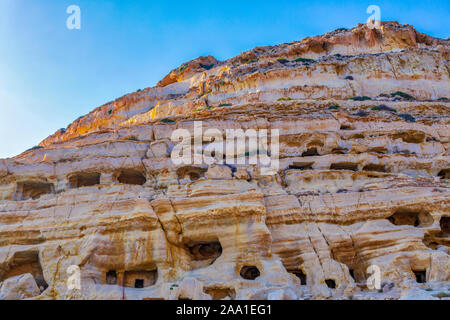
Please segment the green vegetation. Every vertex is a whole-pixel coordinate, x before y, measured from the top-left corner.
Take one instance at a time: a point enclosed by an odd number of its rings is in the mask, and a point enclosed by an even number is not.
[[[228,103],[224,103],[226,104],[219,104],[218,107],[225,107],[232,106],[232,104]]]
[[[278,58],[277,61],[283,64],[284,64],[289,62],[290,61],[284,58]]]
[[[449,99],[446,97],[441,97],[436,100],[438,101],[443,101],[447,102],[450,101],[450,99]]]
[[[440,292],[437,294],[432,296],[434,296],[439,298],[443,298],[450,297],[450,293],[448,292]]]
[[[361,117],[365,117],[369,115],[366,111],[362,110],[358,111],[355,115]]]
[[[293,100],[289,97],[281,97],[276,100],[277,101],[288,101]]]
[[[205,65],[200,63],[200,66],[206,70],[210,70],[214,65],[215,64]]]
[[[109,114],[111,115],[112,114],[112,110],[109,110],[108,113]]]
[[[176,284],[172,284],[170,288],[168,289],[173,290],[174,287],[178,287],[178,285]]]
[[[257,62],[257,59],[249,59],[243,63],[248,64],[255,62]]]
[[[373,107],[372,109],[371,107],[371,110],[376,111],[384,111],[393,112],[397,112],[396,109],[391,108],[383,104],[383,105]]]
[[[314,63],[315,61],[314,59],[304,58],[298,58],[294,60],[295,62],[310,63]]]
[[[371,97],[365,96],[356,96],[349,99],[350,100],[357,101],[361,101],[372,100]]]
[[[187,68],[188,64],[189,63],[186,63],[182,65],[177,69],[178,72],[182,72],[183,70]]]
[[[340,108],[340,106],[338,105],[333,105],[328,108],[330,110],[336,110]]]
[[[378,96],[381,97],[389,98],[389,95],[384,93],[383,93]]]
[[[177,122],[169,118],[164,118],[160,120],[160,122],[165,123],[173,123]]]
[[[390,96],[395,97],[397,96],[408,100],[414,100],[414,98],[410,95],[406,93],[400,91],[397,91],[390,94],[392,95]]]
[[[408,114],[399,114],[398,116],[408,122],[416,122],[416,120],[412,115]]]

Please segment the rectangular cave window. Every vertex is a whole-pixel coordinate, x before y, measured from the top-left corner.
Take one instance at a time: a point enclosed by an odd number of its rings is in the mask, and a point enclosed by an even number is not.
[[[438,174],[438,178],[439,177],[442,179],[450,179],[450,169],[445,169],[441,170]]]
[[[313,168],[314,162],[308,162],[302,163],[294,162],[293,164],[289,165],[289,169],[306,170],[312,170]]]
[[[308,149],[302,153],[302,157],[315,156],[319,156],[319,154],[317,148],[310,148]]]
[[[434,220],[432,216],[428,212],[421,209],[409,208],[400,208],[394,212],[396,213],[387,218],[391,223],[395,225],[410,225],[416,227],[426,227],[432,225]]]
[[[416,271],[418,270],[413,270],[413,272],[416,278],[417,283],[426,283],[426,270],[422,270]]]
[[[117,179],[119,183],[123,184],[140,185],[144,185],[146,181],[146,178],[143,173],[137,170],[124,170],[122,171],[121,171]]]
[[[38,182],[19,182],[17,185],[15,197],[17,201],[33,199],[37,199],[46,194],[50,194],[54,192],[54,186],[52,183]]]
[[[144,288],[144,279],[136,279],[135,282],[134,287],[137,288]]]
[[[92,186],[100,184],[100,173],[76,173],[78,174],[74,174],[69,177],[69,184],[70,188],[78,188],[83,187]]]
[[[330,169],[333,170],[343,170],[358,171],[358,164],[354,163],[347,162],[344,162],[340,163],[335,163],[331,164]]]
[[[440,233],[444,236],[450,235],[450,217],[441,217],[440,221],[440,225],[441,231]]]
[[[143,288],[151,286],[155,284],[157,280],[158,275],[156,270],[149,271],[145,270],[140,270],[136,271],[125,271],[124,273],[123,284],[124,287],[137,288]],[[140,286],[142,287],[137,287],[136,285]]]
[[[109,285],[113,285],[117,284],[117,276],[116,271],[112,270],[111,270],[107,272],[106,277],[106,283]]]

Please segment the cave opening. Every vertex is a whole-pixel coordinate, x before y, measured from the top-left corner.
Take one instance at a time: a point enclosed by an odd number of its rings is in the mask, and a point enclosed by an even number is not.
[[[33,200],[37,199],[46,194],[54,193],[54,186],[52,183],[38,182],[28,181],[26,182],[21,182],[17,183],[15,199],[19,201],[24,200],[28,200],[32,199]]]
[[[293,274],[298,278],[299,278],[301,286],[302,285],[306,285],[307,283],[307,277],[305,273],[301,270],[296,270],[292,271],[289,271]]]
[[[450,217],[441,217],[440,222],[441,233],[444,235],[450,235]]]
[[[134,287],[137,288],[144,288],[144,279],[136,279],[135,282]]]
[[[335,280],[331,279],[326,279],[325,282],[328,287],[328,288],[335,289],[336,287],[336,285]]]
[[[243,266],[240,271],[240,275],[243,279],[250,280],[254,280],[260,276],[260,272],[258,268],[255,266]]]
[[[351,125],[347,124],[341,124],[340,129],[341,130],[353,130],[353,127]]]
[[[113,285],[117,284],[117,274],[115,270],[111,270],[107,272],[106,277],[106,283],[109,285]]]
[[[426,270],[412,270],[416,278],[416,282],[419,283],[426,283]]]
[[[432,216],[426,211],[407,208],[401,208],[397,210],[387,219],[393,224],[396,225],[410,225],[416,227],[426,227],[432,225],[434,220]]]
[[[349,162],[342,162],[340,163],[335,163],[331,164],[330,169],[333,170],[343,170],[358,171],[358,164]]]
[[[214,241],[216,242],[205,242],[197,243],[188,247],[189,251],[193,257],[194,260],[200,260],[217,259],[222,253],[222,247],[219,241]]]
[[[306,170],[312,170],[313,168],[314,162],[310,162],[302,163],[294,162],[293,164],[289,165],[289,169]]]
[[[233,288],[219,288],[211,287],[209,288],[205,288],[204,291],[205,293],[210,295],[212,298],[212,300],[221,300],[227,298],[234,299],[236,295],[235,289]]]
[[[90,172],[92,173],[80,173],[74,174],[69,177],[69,184],[70,188],[79,188],[83,187],[94,186],[100,184],[100,173]]]
[[[355,276],[354,271],[353,269],[349,269],[349,273],[351,277],[355,280]]]
[[[158,276],[157,270],[150,270],[152,271],[144,270],[138,270],[136,271],[126,271],[124,272],[123,281],[123,286],[126,287],[143,288],[151,286],[155,284],[157,280]],[[139,287],[135,286],[138,285]]]
[[[41,292],[42,292],[49,287],[44,277],[42,268],[39,257],[39,251],[25,251],[23,252],[15,252],[11,261],[8,265],[3,273],[4,274],[0,273],[0,282],[5,280],[9,278],[29,273],[33,276],[35,280],[37,285]]]
[[[122,170],[117,178],[118,182],[122,184],[139,185],[143,185],[147,182],[146,178],[143,173],[137,170]]]

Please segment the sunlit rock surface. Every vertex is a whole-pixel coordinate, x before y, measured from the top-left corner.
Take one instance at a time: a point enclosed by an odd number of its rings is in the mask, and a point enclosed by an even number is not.
[[[226,61],[218,61],[212,57],[200,57],[173,70],[154,87],[127,95],[100,107],[44,140],[39,146],[14,158],[0,160],[0,299],[410,299],[446,299],[450,288],[449,131],[450,113],[449,40],[434,38],[418,32],[411,26],[386,21],[378,31],[360,25],[351,30],[336,30],[325,35],[270,47],[259,47]],[[175,165],[169,156],[175,143],[170,140],[173,130],[183,128],[192,131],[194,120],[202,121],[204,129],[280,129],[279,168],[274,176],[263,176],[255,165]],[[372,289],[367,286],[368,268],[374,265],[380,270],[380,288]],[[79,267],[79,287],[70,285],[77,273],[73,266]]]

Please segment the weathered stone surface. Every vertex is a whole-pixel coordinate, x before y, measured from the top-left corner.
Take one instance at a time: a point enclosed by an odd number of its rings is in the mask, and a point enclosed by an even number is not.
[[[259,47],[226,61],[218,61],[212,57],[201,57],[174,70],[154,87],[130,94],[98,108],[46,139],[36,148],[13,158],[0,160],[0,299],[434,299],[445,298],[450,278],[449,141],[450,101],[449,57],[449,40],[433,38],[418,32],[410,26],[384,21],[381,30],[371,30],[362,24],[351,30],[337,30],[322,36],[270,47]],[[175,164],[170,157],[175,144],[170,138],[175,129],[193,130],[194,121],[202,121],[203,129],[279,129],[279,169],[271,176],[263,176],[257,165]],[[368,289],[369,266],[379,267],[382,286],[377,290]],[[80,288],[71,288],[67,282],[74,276],[73,265],[79,268]]]
[[[37,285],[35,280],[31,274],[27,273],[28,274],[24,274],[10,278],[9,278],[3,282],[0,282],[0,300],[16,300],[30,298],[40,295],[40,291]]]

